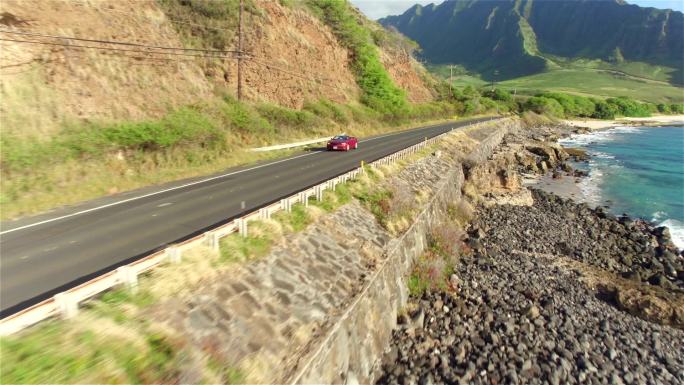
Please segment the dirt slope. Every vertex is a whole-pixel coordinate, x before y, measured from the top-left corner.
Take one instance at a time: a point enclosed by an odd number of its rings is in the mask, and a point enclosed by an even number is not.
[[[72,46],[78,44],[103,47],[103,44],[50,39],[40,37],[3,34],[0,38],[71,44],[71,48],[60,45],[30,44],[0,40],[0,122],[4,131],[26,135],[50,135],[69,122],[83,120],[136,120],[161,116],[169,109],[210,99],[218,91],[234,95],[236,86],[236,62],[232,58],[211,67],[205,58],[87,49]],[[245,64],[245,95],[250,100],[271,102],[290,107],[300,108],[305,101],[325,98],[339,102],[357,101],[360,93],[350,69],[348,51],[338,43],[329,28],[308,13],[303,6],[281,6],[279,2],[260,0],[255,2],[257,12],[245,18],[245,49],[256,59]],[[3,0],[0,4],[0,29],[93,39],[124,41],[156,46],[181,47],[188,43],[177,33],[177,20],[169,18],[156,2],[147,0],[81,0],[45,2],[41,0]],[[426,101],[432,98],[415,69],[410,57],[397,52],[381,52],[383,62],[398,85],[404,88],[412,101]]]

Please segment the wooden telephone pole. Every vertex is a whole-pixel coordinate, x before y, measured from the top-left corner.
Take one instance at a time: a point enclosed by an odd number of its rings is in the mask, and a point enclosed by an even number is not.
[[[450,65],[450,76],[449,80],[450,92],[450,98],[452,98],[453,94],[453,74],[453,65]]]
[[[238,102],[242,100],[242,47],[242,22],[243,4],[243,0],[240,0],[239,4],[238,27],[238,48],[237,71],[237,96]]]

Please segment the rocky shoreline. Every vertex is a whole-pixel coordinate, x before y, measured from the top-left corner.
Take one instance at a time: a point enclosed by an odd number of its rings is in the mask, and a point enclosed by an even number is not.
[[[412,297],[405,313],[401,315],[390,346],[384,356],[378,383],[383,384],[515,384],[519,383],[666,384],[684,383],[684,255],[671,241],[667,228],[653,226],[646,221],[610,215],[602,207],[597,209],[538,190],[524,189],[518,193],[531,194],[531,203],[510,205],[511,199],[496,199],[514,194],[516,172],[555,172],[576,176],[567,166],[568,154],[551,141],[568,134],[567,127],[508,134],[498,156],[492,158],[494,175],[506,176],[484,195],[495,197],[480,203],[467,230],[466,246],[445,289],[428,291]]]

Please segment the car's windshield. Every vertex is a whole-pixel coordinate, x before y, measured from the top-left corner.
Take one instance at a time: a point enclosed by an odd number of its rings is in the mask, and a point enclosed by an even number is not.
[[[346,140],[347,138],[347,136],[336,136],[331,140]]]

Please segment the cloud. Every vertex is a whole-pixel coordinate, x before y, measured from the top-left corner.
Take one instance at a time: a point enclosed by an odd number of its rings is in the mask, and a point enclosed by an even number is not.
[[[409,8],[416,4],[426,5],[432,3],[440,4],[443,0],[361,0],[350,0],[352,4],[358,8],[368,17],[375,20],[390,15],[397,15],[401,14]]]

